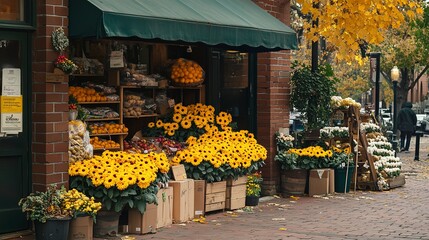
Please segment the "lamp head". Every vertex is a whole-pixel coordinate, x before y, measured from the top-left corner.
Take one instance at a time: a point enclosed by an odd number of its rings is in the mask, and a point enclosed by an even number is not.
[[[394,82],[398,82],[400,74],[399,70],[397,66],[394,66],[391,70],[391,80]]]

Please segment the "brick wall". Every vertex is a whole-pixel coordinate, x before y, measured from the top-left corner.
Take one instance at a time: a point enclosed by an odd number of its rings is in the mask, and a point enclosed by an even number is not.
[[[290,51],[285,51],[262,53],[258,54],[257,85],[257,122],[258,142],[268,149],[268,158],[265,165],[262,170],[262,174],[264,179],[263,190],[263,195],[270,195],[277,192],[280,180],[280,169],[278,165],[274,160],[276,150],[275,133],[280,128],[289,127],[289,110],[290,88],[290,76],[291,72],[290,65]],[[254,2],[281,21],[288,25],[290,20],[290,0],[255,0]]]
[[[48,74],[53,72],[53,62],[59,53],[54,51],[51,42],[51,35],[52,31],[59,27],[63,27],[67,33],[68,19],[68,0],[44,0],[38,1],[37,8],[37,29],[33,37],[33,41],[32,105],[32,175],[33,191],[40,191],[45,190],[48,185],[54,183],[68,185],[68,85],[67,78],[61,82],[52,83],[46,81]]]

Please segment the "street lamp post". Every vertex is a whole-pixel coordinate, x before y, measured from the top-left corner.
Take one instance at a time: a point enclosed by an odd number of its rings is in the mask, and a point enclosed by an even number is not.
[[[396,65],[391,70],[391,79],[393,83],[393,124],[393,134],[396,135],[397,127],[397,86],[399,78],[400,72],[399,74],[399,70]]]

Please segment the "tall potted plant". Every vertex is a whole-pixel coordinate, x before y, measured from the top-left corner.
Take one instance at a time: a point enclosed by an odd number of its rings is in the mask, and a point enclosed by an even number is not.
[[[331,106],[330,108],[331,97],[335,95],[336,91],[334,85],[337,80],[334,76],[331,66],[327,64],[319,66],[318,71],[314,72],[311,71],[311,67],[306,65],[299,65],[296,61],[293,65],[294,71],[291,80],[292,89],[291,94],[291,99],[292,107],[296,108],[303,115],[307,132],[312,132],[312,130],[317,138],[320,134],[315,130],[319,129],[327,124],[331,115]]]

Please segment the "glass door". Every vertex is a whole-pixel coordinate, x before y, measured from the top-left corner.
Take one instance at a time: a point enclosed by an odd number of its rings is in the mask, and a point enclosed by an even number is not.
[[[30,61],[29,45],[30,33],[13,31],[0,31],[0,70],[1,102],[3,106],[0,110],[1,117],[0,126],[0,234],[21,230],[28,229],[30,225],[25,216],[18,205],[19,199],[29,194],[31,181],[31,159],[31,148],[30,150],[31,138],[30,118],[31,112],[30,104],[31,94],[31,82],[29,70]],[[6,100],[9,103],[16,103],[16,105],[5,104]]]
[[[224,51],[221,56],[221,75],[220,98],[220,110],[230,113],[233,118],[233,122],[236,122],[239,130],[248,130],[252,131],[251,127],[250,100],[249,70],[249,62],[248,53],[243,53],[235,51]]]

